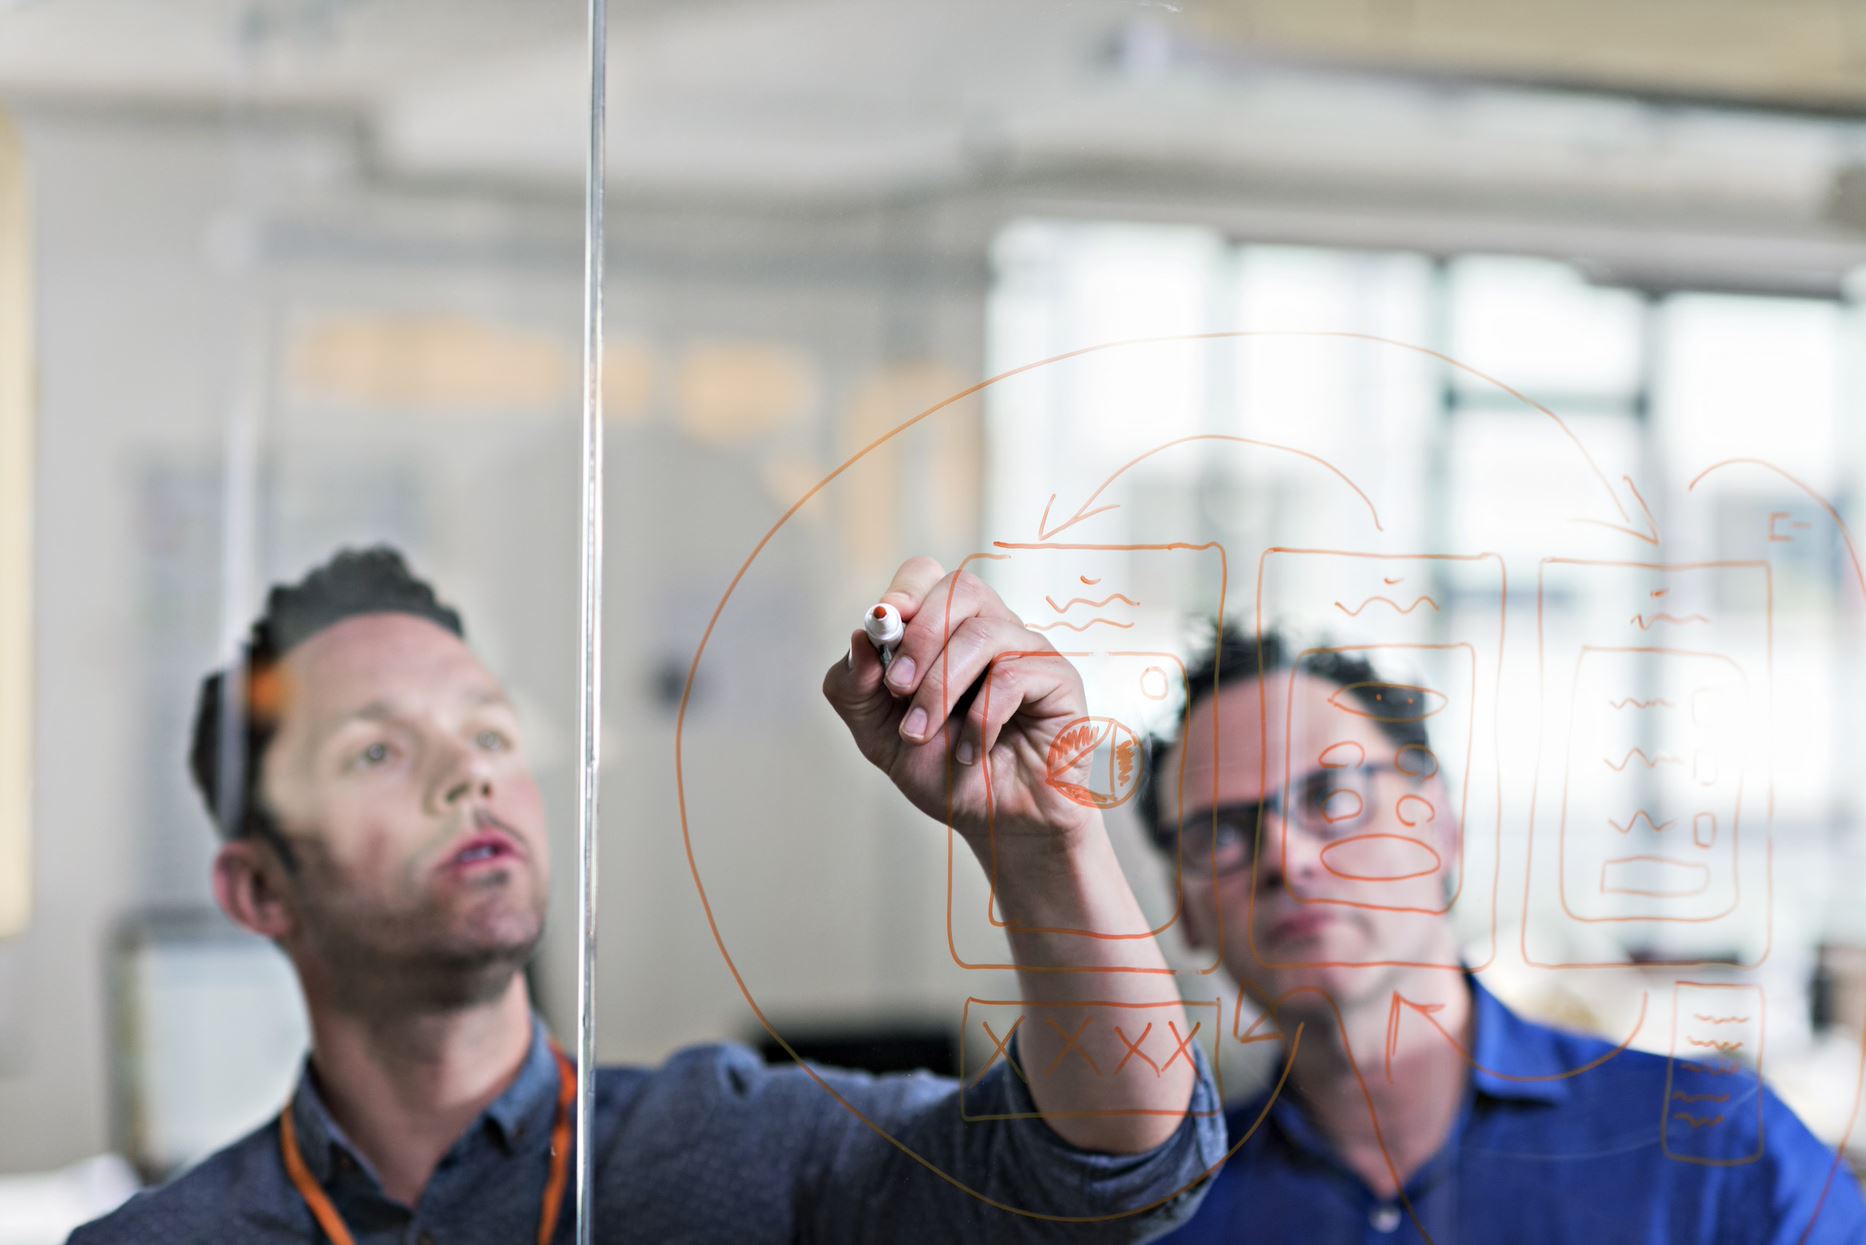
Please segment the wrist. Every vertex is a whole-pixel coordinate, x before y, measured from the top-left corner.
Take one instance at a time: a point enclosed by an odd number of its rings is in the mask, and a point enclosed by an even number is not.
[[[1083,807],[1061,816],[1037,821],[1001,817],[962,836],[978,860],[989,870],[995,860],[1000,872],[1008,867],[1044,873],[1079,869],[1110,845],[1101,811]]]
[[[1098,907],[1111,884],[1126,892],[1126,883],[1099,811],[1084,810],[1085,816],[1063,825],[1048,825],[1038,830],[1015,831],[1000,825],[995,832],[969,842],[975,855],[991,880],[998,905],[1013,925],[1074,924],[1083,910]]]

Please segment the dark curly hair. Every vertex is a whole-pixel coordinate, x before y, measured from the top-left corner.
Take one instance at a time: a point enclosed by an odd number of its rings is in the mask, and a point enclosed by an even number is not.
[[[1336,684],[1371,709],[1377,726],[1397,744],[1425,747],[1429,740],[1423,723],[1411,718],[1397,719],[1376,700],[1383,679],[1370,662],[1350,653],[1319,646],[1305,653],[1298,652],[1288,636],[1272,628],[1259,638],[1229,623],[1213,625],[1209,645],[1194,658],[1186,672],[1189,702],[1184,711],[1188,717],[1195,706],[1223,686],[1293,669]],[[1161,794],[1153,763],[1143,767],[1135,796],[1137,809],[1150,840],[1170,847],[1173,828],[1159,825]],[[1147,740],[1147,756],[1155,762],[1177,740],[1156,734]]]
[[[228,841],[255,834],[273,845],[288,868],[296,867],[292,856],[258,789],[262,759],[278,728],[281,708],[277,667],[286,654],[312,636],[347,618],[374,613],[403,613],[427,619],[464,638],[460,614],[438,601],[432,586],[412,575],[399,552],[384,544],[361,550],[342,549],[295,584],[274,585],[235,662],[203,679],[198,695],[187,765],[220,835]],[[241,689],[238,697],[228,697],[229,686]]]

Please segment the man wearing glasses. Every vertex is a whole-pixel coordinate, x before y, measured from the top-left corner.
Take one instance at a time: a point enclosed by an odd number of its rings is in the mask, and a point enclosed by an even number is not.
[[[1686,1129],[1669,1109],[1668,1060],[1533,1023],[1514,1014],[1462,970],[1449,912],[1458,844],[1445,783],[1429,743],[1424,689],[1385,680],[1362,658],[1329,650],[1299,658],[1275,632],[1256,640],[1227,629],[1187,675],[1193,695],[1182,740],[1155,740],[1138,802],[1150,837],[1181,871],[1187,941],[1212,951],[1265,1017],[1257,1033],[1281,1036],[1291,1069],[1286,1084],[1226,1109],[1233,1153],[1194,1220],[1164,1240],[1181,1243],[1238,1240],[1508,1242],[1517,1244],[1866,1241],[1866,1206],[1848,1169],[1745,1067],[1729,1061],[1729,1102],[1699,1108],[1724,1122],[1685,1143],[1663,1130]],[[1380,907],[1343,899],[1365,878],[1381,879]],[[1171,782],[1185,811],[1178,826],[1165,824]],[[1396,1004],[1396,995],[1424,1005],[1429,1021]],[[1672,1158],[1686,1143],[1704,1162]]]

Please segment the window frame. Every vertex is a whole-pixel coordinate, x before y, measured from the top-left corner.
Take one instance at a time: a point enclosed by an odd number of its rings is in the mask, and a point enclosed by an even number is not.
[[[31,913],[32,641],[32,528],[36,370],[32,324],[32,256],[25,149],[17,128],[0,111],[0,940],[24,930]]]

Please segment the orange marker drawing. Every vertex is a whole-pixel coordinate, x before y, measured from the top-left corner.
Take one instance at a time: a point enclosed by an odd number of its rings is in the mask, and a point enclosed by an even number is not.
[[[1202,1051],[1223,1098],[1223,1084],[1219,1050],[1223,1027],[1221,1001],[1192,999],[1182,1003],[1191,1022],[1185,1033],[1173,1018],[1162,1025],[1149,1015],[1183,1006],[1179,1001],[1144,1002],[1096,1000],[1074,1002],[966,998],[960,1032],[983,1037],[984,1041],[960,1043],[960,1119],[967,1124],[995,1124],[1044,1118],[1045,1113],[1033,1111],[981,1111],[966,1097],[999,1062],[1027,1084],[1046,1079],[1079,1062],[1095,1077],[1155,1078],[1166,1075],[1177,1063],[1195,1063],[1195,1051]],[[1018,1062],[1012,1039],[1033,1014],[1062,1044],[1043,1065]],[[1153,1108],[1087,1108],[1046,1114],[1082,1118],[1178,1114]],[[976,1072],[967,1063],[973,1049],[987,1052]],[[1202,1118],[1220,1114],[1221,1107],[1192,1110],[1191,1115]]]
[[[1608,757],[1603,757],[1603,762],[1608,768],[1618,772],[1623,772],[1635,756],[1639,757],[1645,766],[1650,769],[1662,764],[1683,765],[1683,759],[1674,755],[1662,752],[1654,756],[1648,756],[1641,747],[1633,747],[1627,751],[1618,764]]]
[[[1121,593],[1116,592],[1100,600],[1094,600],[1084,597],[1075,597],[1060,605],[1055,600],[1053,596],[1047,595],[1043,598],[1053,611],[1060,615],[1065,613],[1071,608],[1078,604],[1086,605],[1092,608],[1100,608],[1105,607],[1118,599],[1131,607],[1138,608],[1141,603]],[[1094,583],[1100,583],[1098,578]],[[1083,582],[1088,582],[1084,577]]]
[[[898,447],[901,436],[924,422],[930,424],[942,418],[947,412],[958,409],[959,405],[1014,378],[1036,370],[1063,365],[1079,358],[1120,352],[1131,347],[1148,345],[1161,340],[1181,341],[1272,340],[1284,338],[1317,339],[1374,343],[1438,360],[1448,367],[1487,383],[1512,398],[1526,409],[1533,410],[1545,416],[1560,433],[1566,436],[1608,496],[1611,508],[1601,513],[1617,517],[1619,522],[1593,518],[1580,518],[1573,521],[1594,525],[1654,546],[1660,543],[1658,527],[1649,508],[1630,477],[1623,476],[1624,490],[1616,488],[1608,476],[1595,461],[1580,438],[1559,415],[1497,380],[1436,352],[1357,334],[1335,333],[1307,334],[1273,334],[1213,333],[1104,343],[1089,346],[1004,371],[926,408],[868,444],[830,471],[791,506],[762,537],[737,569],[707,624],[691,663],[687,686],[682,696],[675,734],[675,783],[678,795],[681,830],[693,879],[709,928],[730,973],[753,1013],[782,1047],[796,1059],[804,1075],[812,1078],[827,1094],[871,1131],[897,1146],[932,1177],[946,1180],[960,1191],[1009,1214],[1049,1220],[1068,1217],[1048,1215],[1036,1210],[1008,1204],[990,1197],[984,1190],[969,1187],[938,1167],[934,1162],[916,1153],[908,1146],[888,1133],[885,1122],[867,1116],[857,1104],[848,1100],[831,1084],[825,1081],[791,1049],[760,1007],[745,973],[734,959],[715,914],[713,898],[709,898],[702,874],[701,863],[694,850],[695,840],[698,836],[699,818],[697,811],[688,806],[693,794],[686,770],[693,763],[684,748],[683,730],[689,703],[709,641],[714,639],[714,632],[740,584],[767,546],[785,525],[812,499],[826,490],[845,473],[859,466],[863,459],[880,449]],[[1736,1118],[1748,1109],[1751,1102],[1760,1103],[1760,1096],[1749,1086],[1739,1083],[1733,1087],[1730,1078],[1754,1074],[1750,1070],[1726,1058],[1701,1064],[1693,1059],[1674,1059],[1671,1072],[1683,1086],[1667,1085],[1666,1113],[1660,1116],[1663,1128],[1669,1113],[1676,1113],[1666,1138],[1668,1152],[1675,1158],[1688,1162],[1707,1161],[1712,1154],[1722,1155],[1721,1149],[1711,1144],[1723,1131],[1723,1125],[1727,1119]],[[1687,1025],[1687,1031],[1681,1034],[1675,1029],[1673,1037],[1674,1050],[1702,1055],[1715,1049],[1715,1042],[1734,1043],[1748,1039],[1754,1041],[1756,1053],[1760,1056],[1761,1024],[1757,1024],[1753,1030],[1745,1027],[1750,1023],[1752,1009],[1747,998],[1733,1008],[1722,1002],[1705,998],[1700,1000],[1708,1010],[1687,1012],[1695,1023]],[[1719,816],[1699,811],[1698,799],[1706,799],[1693,792],[1694,800],[1675,808],[1663,803],[1655,803],[1653,808],[1662,819],[1673,813],[1692,818],[1693,842],[1687,843],[1672,835],[1672,841],[1682,851],[1695,855],[1714,846],[1722,846],[1734,838],[1737,830],[1737,806],[1720,795],[1719,813],[1724,824],[1718,825]],[[1379,1112],[1368,1089],[1361,1065],[1367,1060],[1355,1060],[1346,1025],[1342,1023],[1339,1009],[1324,992],[1312,986],[1299,991],[1323,996],[1334,1013],[1343,1048],[1349,1051],[1349,1064],[1366,1100],[1369,1120],[1395,1186],[1401,1190],[1398,1200],[1412,1219],[1415,1228],[1429,1245],[1430,1239],[1405,1193],[1399,1172],[1388,1149]],[[1860,557],[1849,530],[1836,509],[1801,482],[1780,469],[1758,459],[1730,459],[1709,466],[1690,482],[1690,490],[1694,490],[1715,472],[1739,465],[1752,466],[1773,473],[1797,488],[1822,508],[1835,524],[1861,588],[1866,591],[1866,571],[1862,570]],[[1723,620],[1721,615],[1714,621],[1702,615],[1636,614],[1620,626],[1634,627],[1636,634],[1621,639],[1650,640],[1664,634],[1663,627],[1670,626],[1676,629],[1675,634],[1699,634],[1723,629]],[[1608,736],[1617,746],[1607,743],[1597,735],[1592,740],[1583,735],[1583,742],[1604,744],[1591,754],[1597,757],[1608,751],[1621,759],[1617,769],[1608,759],[1605,770],[1616,772],[1629,771],[1631,759],[1640,759],[1643,764],[1622,781],[1630,781],[1636,778],[1654,782],[1677,776],[1664,773],[1664,768],[1636,752],[1625,751],[1631,741],[1621,742],[1618,736]],[[1050,528],[1051,514],[1057,499],[1052,495],[1039,526],[1040,539],[1053,539],[1061,530],[1116,507],[1112,504],[1104,504],[1103,499],[1114,477],[1110,477],[1078,508],[1056,528]],[[1277,450],[1301,456],[1328,468],[1357,494],[1372,518],[1376,530],[1383,530],[1371,500],[1329,464],[1295,447],[1281,446],[1239,438],[1209,436],[1185,439],[1168,445],[1183,444],[1185,440],[1218,443],[1227,442]],[[1596,711],[1603,701],[1615,711],[1631,708],[1642,710],[1674,707],[1664,699],[1644,701],[1626,696],[1621,688],[1590,687],[1600,699],[1595,701]],[[1419,622],[1418,613],[1433,614],[1438,612],[1436,602],[1432,602],[1434,609],[1429,611],[1407,610],[1398,603],[1409,598],[1411,593],[1396,593],[1397,600],[1389,598],[1380,603],[1393,605],[1393,612],[1375,611],[1372,619],[1391,626],[1406,622]],[[1288,1081],[1302,1037],[1302,1026],[1297,1024],[1287,1036],[1289,1050],[1278,1079],[1271,1092],[1271,1101],[1275,1100]],[[1862,1087],[1866,1087],[1866,1043],[1862,1043],[1860,1055],[1860,1070],[1845,1131],[1848,1138],[1854,1133],[1860,1111]],[[1015,1022],[1008,1029],[1001,1020],[993,1026],[984,1027],[984,1036],[991,1041],[995,1058],[1009,1059],[1010,1034]],[[1772,878],[1772,849],[1768,839],[1768,824],[1766,814],[1762,822],[1763,840],[1763,860],[1762,897],[1765,904],[1769,903]],[[1781,521],[1790,517],[1784,512],[1779,515],[1771,515],[1769,539],[1775,543],[1792,538],[1789,532],[1807,527],[1806,523]],[[1121,1013],[1125,1023],[1123,1027],[1108,1026],[1124,1041],[1125,1031],[1139,1027],[1145,1036],[1147,1029],[1143,1013],[1137,1016],[1131,1011]],[[1234,1137],[1231,1154],[1236,1155],[1261,1125],[1268,1110],[1268,1106],[1244,1131],[1242,1137]],[[1090,1222],[1113,1220],[1142,1211],[1147,1207],[1123,1207],[1109,1214],[1078,1217]],[[1623,815],[1625,809],[1634,807],[1641,802],[1636,791],[1628,789],[1627,794],[1636,797],[1608,809],[1589,810],[1602,817],[1609,811]],[[1762,719],[1766,711],[1767,677],[1761,677],[1755,685],[1760,689],[1754,719]],[[1438,1025],[1426,1010],[1431,1004],[1419,1005],[1405,999],[1400,1004],[1400,1010],[1412,1010],[1429,1024]],[[1130,1060],[1126,1075],[1144,1075],[1154,1061],[1150,1058]],[[1764,782],[1763,803],[1765,810],[1772,802],[1768,785],[1769,771],[1766,762],[1756,766]],[[1152,1032],[1156,1051],[1163,1055],[1170,1044],[1167,1036],[1156,1027]],[[1532,835],[1537,822],[1540,811],[1533,786],[1529,798]],[[1829,1181],[1836,1179],[1842,1160],[1843,1145],[1835,1150]],[[1534,885],[1529,870],[1525,870],[1524,882],[1525,916],[1528,912],[1528,899]],[[1647,813],[1644,819],[1648,824],[1645,834],[1659,841],[1657,824],[1652,822],[1652,813]],[[1543,741],[1538,740],[1536,781],[1547,783],[1540,763]],[[1808,1215],[1807,1230],[1811,1232],[1822,1208],[1817,1204]],[[1538,636],[1542,637],[1543,601],[1538,599],[1536,609]],[[1733,761],[1726,761],[1718,767],[1719,771],[1734,770],[1740,773],[1745,767]],[[1093,587],[1101,581],[1079,574],[1075,579],[1085,588]],[[1590,968],[1603,966],[1584,963],[1561,963],[1552,966],[1560,968]],[[1524,922],[1524,957],[1535,963],[1541,962],[1528,955],[1528,922]],[[1071,1012],[1071,1025],[1079,1036],[1082,1032],[1079,1012]],[[1105,627],[1100,637],[1091,632],[1088,637],[1078,637],[1079,642],[1086,643],[1089,638],[1111,638],[1112,632]],[[1461,818],[1464,813],[1464,800],[1458,795],[1452,813]],[[1549,840],[1548,817],[1540,816],[1543,843]],[[1359,597],[1345,596],[1338,613],[1353,616],[1345,605]],[[1252,1034],[1237,1034],[1239,1042],[1259,1041],[1253,1026]],[[1493,893],[1491,908],[1492,941],[1494,945],[1496,912]],[[1400,583],[1400,579],[1389,577],[1381,580],[1384,587],[1393,588]],[[1754,1018],[1760,1022],[1760,991],[1755,999]],[[1773,934],[1766,910],[1762,924],[1766,934]],[[948,904],[950,917],[951,864],[949,843]],[[1138,457],[1113,474],[1117,477],[1136,464]],[[1543,661],[1547,660],[1549,647],[1545,639],[1541,645]],[[1497,779],[1499,819],[1501,815],[1501,780]],[[1603,771],[1592,771],[1592,778],[1605,781]],[[1044,1069],[1034,1067],[1028,1070],[1033,1075],[1040,1075]],[[1690,1077],[1703,1077],[1698,1085],[1689,1084]],[[1062,1025],[1049,1020],[1049,1028],[1061,1030]],[[1462,966],[1453,964],[1442,966],[1457,971],[1462,971]],[[1578,750],[1575,755],[1592,760],[1587,752]],[[1768,959],[1766,945],[1757,962]],[[1633,918],[1637,920],[1657,919],[1650,914]],[[1268,774],[1268,760],[1260,762],[1264,772]],[[1265,1016],[1273,1016],[1276,1007],[1273,1003]],[[1005,1032],[1004,1041],[998,1041],[996,1031]],[[1568,1075],[1592,1069],[1575,1069],[1563,1075]],[[1142,1023],[1137,1026],[1126,1018],[1131,1016]],[[1660,600],[1662,593],[1652,593],[1652,600]],[[1363,611],[1372,603],[1370,598],[1362,604]],[[1168,447],[1163,446],[1147,452],[1153,454]],[[1501,637],[1501,617],[1498,618],[1499,641]],[[1635,828],[1630,822],[1626,830],[1631,834]],[[1057,600],[1063,600],[1066,593],[1058,592]],[[1643,1022],[1645,1009],[1642,999],[1641,1018]],[[1061,617],[1063,611],[1059,610],[1051,617]],[[995,968],[1009,968],[1009,965],[991,965]],[[1026,1070],[1013,1068],[1019,1076]],[[1595,822],[1596,829],[1609,829]],[[1720,868],[1724,863],[1721,856],[1717,858]],[[1727,779],[1722,785],[1726,786],[1735,779]],[[1729,1105],[1733,1099],[1737,1101],[1736,1108]],[[1064,1054],[1073,1054],[1065,1045]],[[891,654],[883,654],[884,664]],[[1745,1044],[1744,1051],[1746,1055],[1751,1048]],[[1259,599],[1261,608],[1262,593],[1260,584]],[[1492,864],[1492,872],[1501,866]],[[1738,1161],[1745,1161],[1748,1156],[1741,1156]],[[1707,1042],[1714,1043],[1710,1047],[1702,1046]],[[1394,1035],[1389,1031],[1389,1044]],[[1697,722],[1695,711],[1691,718]],[[1501,692],[1497,691],[1496,696],[1500,700]],[[1079,602],[1070,601],[1071,607]],[[1182,770],[1180,785],[1184,781]],[[1447,1034],[1447,1039],[1457,1043]],[[1255,893],[1253,878],[1253,902]]]
[[[1643,631],[1662,623],[1668,623],[1680,625],[1701,624],[1708,624],[1711,619],[1700,613],[1696,613],[1680,616],[1665,611],[1650,615],[1635,613],[1628,621]]]
[[[1333,606],[1349,617],[1357,617],[1372,605],[1378,603],[1387,605],[1400,615],[1408,615],[1422,605],[1429,606],[1435,613],[1441,609],[1439,603],[1429,595],[1420,594],[1409,604],[1403,607],[1393,598],[1382,595],[1371,596],[1364,600],[1355,608],[1351,609],[1342,601],[1335,601]]]
[[[1760,986],[1680,980],[1675,983],[1673,1036],[1660,1124],[1663,1151],[1672,1160],[1704,1166],[1731,1167],[1758,1161],[1764,1152],[1763,1097],[1754,1086],[1733,1086],[1728,1077],[1752,1078],[1758,1087],[1762,1081],[1766,1000]],[[1725,1123],[1741,1123],[1754,1140],[1740,1152],[1723,1139]],[[1737,1062],[1738,1053],[1754,1057],[1749,1065]]]
[[[1638,824],[1643,819],[1652,832],[1659,833],[1674,824],[1676,819],[1669,819],[1657,823],[1646,809],[1639,809],[1623,824],[1610,817],[1606,819],[1611,827],[1622,834],[1629,834]]]

